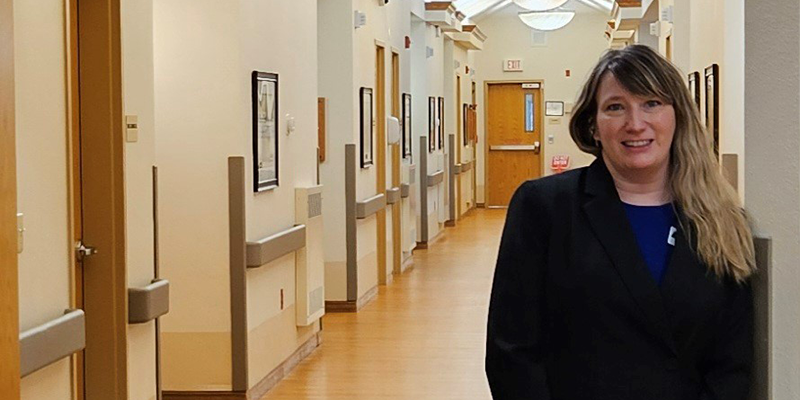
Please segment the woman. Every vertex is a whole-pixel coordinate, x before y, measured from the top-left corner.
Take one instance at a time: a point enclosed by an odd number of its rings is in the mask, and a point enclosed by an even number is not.
[[[579,400],[744,400],[748,397],[752,352],[752,300],[747,278],[754,272],[753,244],[747,218],[733,189],[723,179],[694,104],[678,70],[646,46],[633,46],[607,53],[595,67],[577,102],[570,125],[571,136],[580,149],[598,157],[591,166],[522,184],[511,200],[498,257],[489,312],[486,370],[494,399]]]

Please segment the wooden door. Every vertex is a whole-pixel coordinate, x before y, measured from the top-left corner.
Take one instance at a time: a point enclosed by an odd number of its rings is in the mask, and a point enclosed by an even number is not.
[[[537,178],[541,175],[541,162],[540,158],[542,121],[541,87],[539,83],[502,83],[488,85],[487,126],[487,145],[488,150],[487,165],[487,207],[507,207],[516,188],[526,180]]]
[[[17,231],[16,216],[17,208],[15,138],[14,52],[13,31],[13,17],[12,0],[0,0],[0,307],[3,321],[0,325],[0,392],[4,399],[15,400],[20,399],[19,319],[18,274],[17,259]]]

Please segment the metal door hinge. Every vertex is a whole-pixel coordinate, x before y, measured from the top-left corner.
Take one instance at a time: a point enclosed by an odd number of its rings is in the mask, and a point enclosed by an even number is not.
[[[76,256],[79,261],[83,261],[85,257],[87,257],[98,253],[97,248],[85,246],[82,242],[76,242]]]

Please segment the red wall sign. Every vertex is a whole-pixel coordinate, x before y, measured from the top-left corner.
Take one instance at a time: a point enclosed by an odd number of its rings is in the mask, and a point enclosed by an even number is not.
[[[563,172],[565,170],[569,168],[570,162],[570,157],[567,155],[557,155],[553,157],[551,163],[551,169],[557,173]]]

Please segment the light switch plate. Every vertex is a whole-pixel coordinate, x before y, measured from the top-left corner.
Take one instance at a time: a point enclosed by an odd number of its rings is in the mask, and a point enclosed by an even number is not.
[[[126,142],[130,143],[134,143],[138,141],[138,115],[126,115]]]
[[[17,213],[17,254],[22,253],[24,249],[24,230],[25,232],[24,223],[24,215],[21,213]]]

